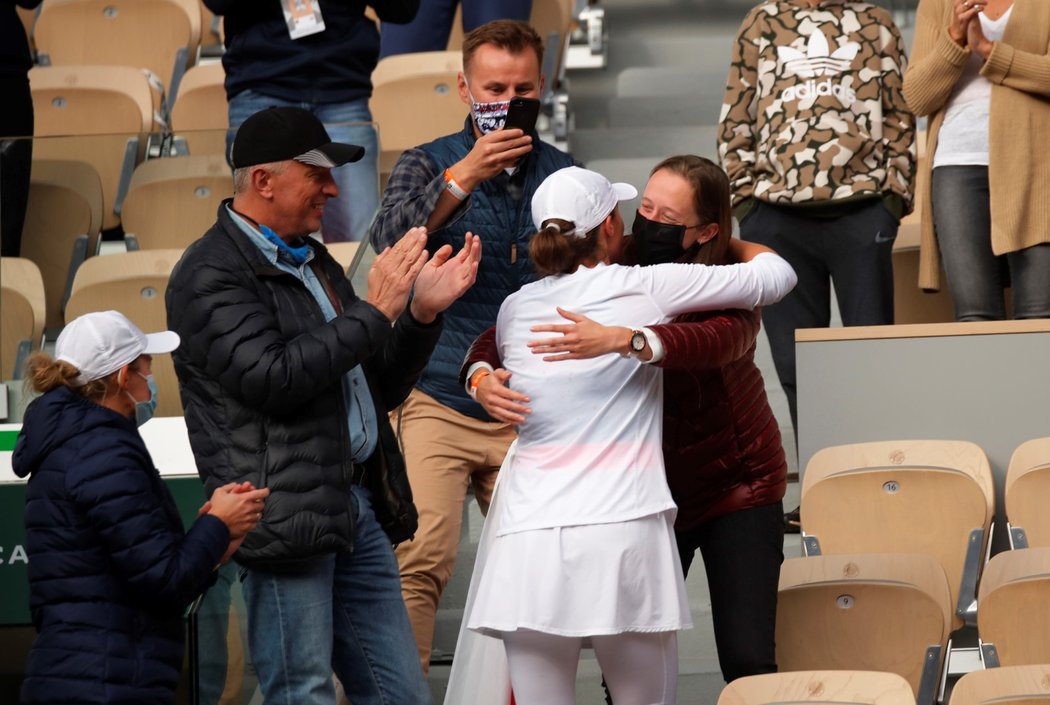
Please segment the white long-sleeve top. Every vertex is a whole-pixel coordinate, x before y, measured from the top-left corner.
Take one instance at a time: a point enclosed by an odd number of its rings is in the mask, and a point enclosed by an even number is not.
[[[661,447],[663,389],[659,369],[633,359],[611,354],[588,360],[545,362],[525,345],[528,340],[546,336],[529,331],[533,325],[565,323],[554,308],[558,306],[586,316],[602,324],[634,327],[667,322],[683,312],[732,308],[750,309],[777,302],[795,286],[796,274],[780,256],[765,253],[744,264],[717,266],[674,264],[634,267],[601,264],[566,275],[550,276],[526,286],[506,299],[497,318],[496,340],[504,366],[513,374],[509,386],[529,396],[532,412],[520,426],[517,452],[509,472],[501,481],[503,498],[500,534],[543,528],[624,521],[674,508],[665,478]]]

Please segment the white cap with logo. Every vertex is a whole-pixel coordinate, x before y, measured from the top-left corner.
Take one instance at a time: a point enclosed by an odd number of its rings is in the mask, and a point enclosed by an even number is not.
[[[599,173],[571,165],[549,175],[540,185],[534,193],[531,204],[533,221],[537,229],[541,229],[545,221],[554,218],[571,222],[576,226],[573,235],[581,238],[603,222],[615,209],[618,202],[635,198],[638,194],[634,187],[626,183],[612,183]]]
[[[155,354],[170,353],[178,347],[180,340],[179,335],[171,331],[145,334],[120,312],[112,310],[85,314],[66,325],[56,341],[56,359],[67,362],[77,368],[80,373],[74,381],[80,386],[113,373],[144,354]]]

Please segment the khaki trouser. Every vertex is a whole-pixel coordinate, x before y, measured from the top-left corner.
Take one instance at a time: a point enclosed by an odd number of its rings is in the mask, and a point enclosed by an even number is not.
[[[460,539],[463,509],[468,483],[472,484],[482,512],[487,512],[498,470],[509,446],[517,435],[510,424],[483,421],[464,415],[441,404],[426,394],[415,388],[400,409],[392,414],[392,422],[396,429],[400,412],[400,441],[419,517],[419,526],[414,539],[400,544],[395,551],[400,565],[402,592],[414,632],[424,673],[428,671],[436,614],[441,594],[452,573]]]

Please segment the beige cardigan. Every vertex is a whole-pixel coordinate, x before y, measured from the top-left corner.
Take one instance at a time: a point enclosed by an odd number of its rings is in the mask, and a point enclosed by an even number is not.
[[[980,73],[992,83],[989,124],[989,174],[992,250],[999,255],[1050,241],[1050,0],[1016,0],[1002,42],[996,42]],[[922,201],[919,287],[932,291],[940,288],[939,251],[933,225],[930,191],[930,171],[947,100],[971,53],[954,42],[947,33],[953,2],[949,0],[920,0],[911,60],[904,78],[903,91],[909,107],[918,116],[929,116],[926,157],[920,165],[924,192],[918,200]]]

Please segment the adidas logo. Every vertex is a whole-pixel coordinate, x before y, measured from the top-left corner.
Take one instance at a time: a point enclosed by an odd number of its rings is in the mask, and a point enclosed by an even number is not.
[[[815,29],[809,36],[805,53],[789,46],[777,47],[778,58],[782,61],[787,75],[795,75],[805,80],[798,85],[787,88],[781,94],[780,99],[784,101],[803,99],[816,96],[833,95],[848,104],[856,100],[856,92],[846,84],[833,84],[831,77],[847,70],[861,48],[857,42],[848,42],[831,53],[827,39],[820,29]],[[822,81],[814,80],[824,76],[829,77]]]
[[[788,72],[805,79],[815,78],[826,75],[834,75],[845,71],[860,50],[860,45],[855,42],[849,42],[830,53],[828,41],[821,30],[816,29],[810,34],[805,53],[790,47],[777,47],[778,56]]]

